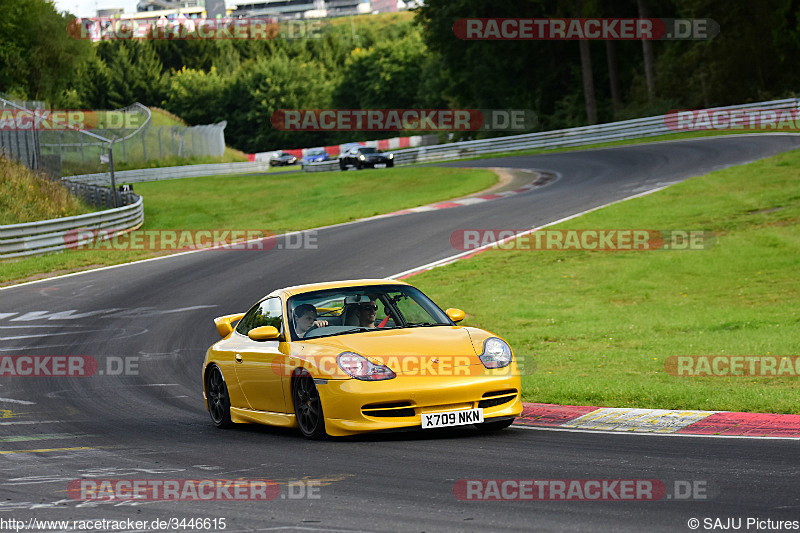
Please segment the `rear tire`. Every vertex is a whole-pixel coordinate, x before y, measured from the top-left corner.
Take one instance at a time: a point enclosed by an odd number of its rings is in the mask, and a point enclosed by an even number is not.
[[[509,419],[490,421],[474,425],[478,430],[488,432],[493,431],[497,431],[502,430],[508,427],[514,422],[514,418]]]
[[[206,375],[206,387],[209,413],[215,426],[222,429],[233,427],[234,424],[231,419],[230,412],[231,405],[225,381],[220,369],[215,364]]]
[[[314,440],[322,439],[326,436],[324,419],[320,397],[313,379],[307,371],[302,371],[292,379],[292,395],[297,423],[300,430],[304,437]]]
[[[344,162],[340,161],[339,163],[339,167],[341,171],[345,171],[347,169],[347,165]]]

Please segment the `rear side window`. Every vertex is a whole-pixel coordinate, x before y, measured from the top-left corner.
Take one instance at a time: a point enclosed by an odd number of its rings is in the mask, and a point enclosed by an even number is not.
[[[278,329],[279,332],[283,333],[282,326],[282,307],[280,298],[274,297],[261,302],[249,310],[241,320],[235,330],[242,335],[247,335],[250,330],[262,326],[272,326]]]

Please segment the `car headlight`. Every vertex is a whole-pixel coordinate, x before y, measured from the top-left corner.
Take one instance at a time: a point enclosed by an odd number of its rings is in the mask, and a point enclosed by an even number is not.
[[[502,368],[507,366],[511,363],[512,357],[511,349],[507,343],[497,337],[493,337],[488,339],[484,342],[483,351],[479,356],[483,365],[487,368]]]
[[[393,159],[393,153],[390,153],[388,156],[389,159]]]
[[[337,364],[343,371],[352,377],[360,380],[371,381],[383,380],[395,378],[396,374],[388,367],[384,365],[376,365],[361,355],[351,352],[343,352],[337,356]]]
[[[365,161],[365,157],[364,155],[360,155],[359,159],[363,161],[364,159]]]

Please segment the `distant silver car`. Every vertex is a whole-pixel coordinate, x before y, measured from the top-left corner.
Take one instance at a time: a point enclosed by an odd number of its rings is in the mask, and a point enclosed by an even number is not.
[[[287,152],[280,152],[276,155],[270,159],[270,166],[282,166],[293,165],[297,163],[297,157]]]

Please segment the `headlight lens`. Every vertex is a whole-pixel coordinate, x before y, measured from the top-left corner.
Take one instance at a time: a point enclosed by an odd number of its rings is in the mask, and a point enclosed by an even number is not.
[[[496,337],[488,338],[484,343],[483,350],[479,357],[486,368],[502,368],[507,366],[511,363],[512,357],[511,349],[507,343]]]
[[[371,381],[383,380],[395,378],[396,374],[388,367],[384,365],[376,365],[361,355],[351,352],[343,352],[337,356],[337,364],[343,371],[352,377],[360,380]]]
[[[365,156],[364,155],[360,155],[359,159],[361,160],[365,160]]]
[[[393,159],[393,153],[390,153],[388,156],[389,159]]]

